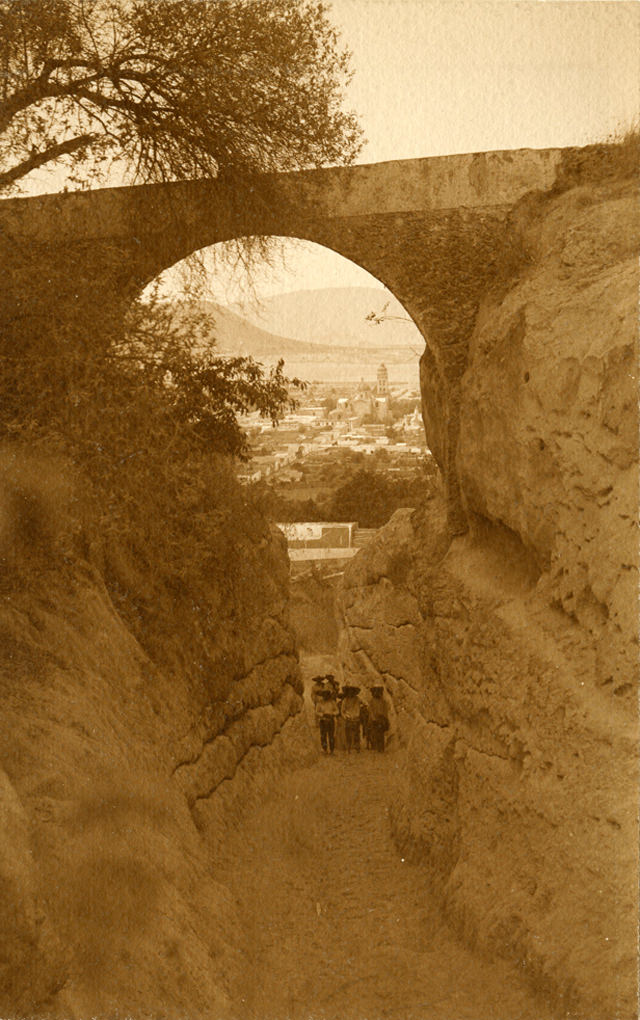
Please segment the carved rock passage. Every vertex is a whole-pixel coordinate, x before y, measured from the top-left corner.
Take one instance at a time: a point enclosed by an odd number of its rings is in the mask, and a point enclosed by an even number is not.
[[[585,187],[529,202],[515,215],[528,260],[505,293],[484,298],[469,343],[469,361],[460,383],[460,428],[457,452],[462,504],[472,526],[468,535],[451,538],[444,499],[433,500],[419,513],[403,511],[347,566],[343,594],[345,668],[366,684],[382,677],[395,701],[400,738],[409,744],[403,793],[393,804],[397,840],[428,867],[432,886],[464,938],[515,958],[538,987],[559,998],[574,1017],[636,1017],[637,797],[637,581],[637,399],[635,382],[637,315],[637,203],[635,186],[621,184]],[[428,412],[437,419],[444,405],[435,401]]]
[[[215,638],[223,652],[226,639],[235,649],[235,673],[225,696],[214,697],[205,670],[181,675],[166,668],[172,636],[164,633],[166,655],[152,660],[118,616],[95,569],[84,566],[46,569],[16,583],[0,609],[2,660],[0,664],[0,820],[4,837],[0,854],[0,912],[3,918],[0,961],[0,1016],[187,1015],[194,1018],[224,1015],[229,1007],[227,988],[240,966],[241,930],[229,892],[215,880],[215,850],[229,828],[236,829],[249,802],[271,788],[284,769],[314,757],[301,709],[298,664],[286,620],[286,590],[286,556],[282,542],[266,542],[254,535],[251,618],[239,643],[221,609]],[[263,586],[272,591],[273,617],[256,610]],[[219,683],[226,668],[221,656]]]
[[[397,852],[389,832],[388,807],[400,755],[361,752],[356,761],[346,755],[324,758],[286,778],[275,794],[248,815],[242,829],[230,842],[220,863],[223,880],[233,892],[246,923],[248,967],[241,976],[231,1016],[249,1020],[306,1020],[314,1016],[329,1020],[376,1020],[383,1017],[424,1018],[431,1020],[477,1020],[483,1018],[550,1020],[558,1015],[531,993],[514,967],[503,960],[489,961],[459,944],[425,889],[421,869]]]

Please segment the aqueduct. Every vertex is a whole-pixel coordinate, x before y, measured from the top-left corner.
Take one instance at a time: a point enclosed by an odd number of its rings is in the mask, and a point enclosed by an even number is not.
[[[511,242],[510,213],[524,194],[551,190],[561,165],[563,149],[506,151],[428,158],[258,177],[239,185],[216,179],[109,189],[6,200],[0,204],[2,294],[0,312],[6,347],[25,344],[31,329],[55,331],[52,313],[65,330],[67,322],[83,323],[86,334],[94,339],[110,313],[120,315],[137,292],[162,271],[193,252],[222,241],[251,235],[296,237],[320,243],[359,264],[386,285],[403,304],[426,339],[421,362],[421,381],[428,441],[447,478],[451,523],[454,529],[463,527],[458,504],[455,464],[458,382],[465,370],[467,345],[481,297],[519,256]]]

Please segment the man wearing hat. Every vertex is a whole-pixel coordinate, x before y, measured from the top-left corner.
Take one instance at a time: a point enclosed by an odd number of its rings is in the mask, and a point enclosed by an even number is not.
[[[341,713],[345,721],[345,740],[347,753],[349,753],[352,747],[359,752],[360,748],[360,720],[361,702],[358,696],[360,688],[353,685],[345,685],[344,690],[344,696],[341,708]]]
[[[324,689],[324,677],[319,675],[312,678],[311,699],[314,706],[315,707]]]
[[[324,676],[324,680],[326,684],[330,687],[335,695],[337,695],[339,690],[339,685],[333,674],[329,673]]]
[[[322,749],[324,753],[334,753],[335,745],[335,720],[339,710],[331,690],[327,688],[324,688],[316,704],[316,717],[319,723],[321,744]]]

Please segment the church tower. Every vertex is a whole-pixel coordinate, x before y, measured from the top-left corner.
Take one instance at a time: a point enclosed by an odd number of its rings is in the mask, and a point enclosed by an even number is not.
[[[384,363],[381,363],[377,372],[376,396],[389,396],[389,389],[388,372]]]

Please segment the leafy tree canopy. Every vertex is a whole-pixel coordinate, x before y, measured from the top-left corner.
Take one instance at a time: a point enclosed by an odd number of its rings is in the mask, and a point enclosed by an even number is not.
[[[361,134],[354,115],[342,109],[350,59],[328,17],[328,8],[319,0],[0,0],[0,188],[9,187],[37,168],[64,161],[70,181],[86,185],[116,170],[130,183],[226,174],[278,171],[351,162],[359,150]]]
[[[155,406],[161,408],[171,430],[178,428],[188,432],[192,441],[204,448],[246,459],[248,452],[246,435],[237,417],[256,410],[275,425],[286,411],[297,406],[290,392],[306,387],[301,380],[284,376],[282,359],[269,370],[249,356],[221,356],[215,352],[215,324],[209,315],[186,301],[181,305],[163,303],[152,297],[151,301],[135,303],[129,314],[123,338],[112,346],[107,356],[119,374],[119,387],[125,374],[133,387],[154,395]]]
[[[74,444],[94,446],[97,434],[105,455],[128,458],[133,450],[150,447],[160,438],[166,452],[179,440],[183,450],[190,449],[231,454],[243,460],[247,455],[247,438],[238,418],[255,410],[275,424],[286,411],[296,405],[292,393],[306,384],[284,376],[282,361],[269,370],[249,357],[218,355],[215,346],[215,322],[191,303],[166,303],[153,294],[148,301],[137,300],[132,306],[122,332],[112,336],[110,344],[90,352],[70,345],[64,350],[32,352],[31,357],[0,358],[0,438],[42,429],[64,436]]]
[[[381,472],[364,468],[360,469],[343,485],[336,490],[330,503],[329,510],[330,519],[346,521],[357,520],[361,527],[378,528],[385,524],[395,511],[401,507],[421,505],[437,484],[437,470],[430,460],[425,460],[416,470],[413,477],[394,480]]]

